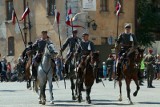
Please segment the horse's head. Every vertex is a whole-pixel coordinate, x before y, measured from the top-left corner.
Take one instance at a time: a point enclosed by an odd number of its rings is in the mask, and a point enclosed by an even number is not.
[[[141,62],[143,58],[143,54],[145,50],[146,49],[137,48],[137,52],[138,51],[136,55],[135,60],[138,64],[139,63]]]
[[[55,50],[55,48],[52,42],[49,41],[46,43],[45,52],[44,54],[48,55],[52,57],[55,57],[57,53]]]
[[[99,58],[99,51],[95,51],[97,52],[92,52],[91,55],[91,63],[95,65],[96,66],[98,66]]]

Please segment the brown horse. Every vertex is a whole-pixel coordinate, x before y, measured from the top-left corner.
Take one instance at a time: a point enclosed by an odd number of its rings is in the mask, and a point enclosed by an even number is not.
[[[144,50],[138,49],[136,50],[138,51],[135,50],[129,54],[127,56],[124,60],[126,61],[122,61],[121,69],[121,73],[120,77],[118,81],[119,81],[120,95],[119,101],[122,101],[122,93],[121,89],[122,85],[122,78],[124,77],[126,84],[127,96],[129,100],[130,104],[133,104],[130,97],[130,84],[132,79],[133,79],[137,87],[136,91],[133,94],[133,96],[137,96],[137,94],[140,88],[139,86],[138,79],[138,66],[142,60],[143,56],[143,54]]]
[[[78,90],[78,101],[81,102],[82,98],[82,94],[81,94],[83,82],[85,84],[86,90],[86,99],[87,103],[89,103],[90,105],[91,101],[90,97],[91,89],[92,85],[94,84],[94,80],[98,71],[99,54],[99,52],[95,52],[93,53],[92,53],[88,56],[86,57],[85,55],[82,59],[81,64],[80,62],[77,74],[77,82],[78,88],[77,86]]]
[[[30,67],[32,63],[32,55],[30,51],[27,52],[28,60],[25,65],[25,77],[27,81],[27,88],[31,88],[31,78]]]

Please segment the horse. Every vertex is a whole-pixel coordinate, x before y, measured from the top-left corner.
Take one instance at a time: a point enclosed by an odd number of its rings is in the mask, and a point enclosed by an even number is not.
[[[121,74],[118,80],[119,82],[120,96],[119,101],[122,101],[122,93],[121,89],[122,85],[122,81],[123,77],[124,77],[126,84],[127,96],[129,100],[130,104],[134,104],[133,103],[130,96],[130,85],[132,78],[134,82],[135,82],[136,86],[137,87],[135,93],[134,91],[133,96],[137,96],[138,92],[140,88],[138,81],[138,68],[139,70],[138,66],[141,61],[142,61],[144,49],[142,52],[140,49],[133,50],[131,53],[131,48],[125,53],[127,54],[123,61],[122,62],[121,67],[120,71],[121,69]]]
[[[77,60],[76,62],[76,57],[75,57],[73,52],[71,52],[68,56],[65,63],[65,67],[63,68],[63,72],[64,74],[67,73],[67,77],[70,79],[71,85],[72,96],[72,100],[76,100],[77,90],[77,78],[75,82],[74,80],[76,77],[76,70],[77,70],[76,66],[78,66],[76,64]]]
[[[85,84],[86,92],[86,100],[89,105],[91,103],[90,92],[91,94],[91,89],[94,83],[95,78],[98,71],[99,56],[99,52],[94,52],[92,53],[91,54],[87,56],[83,56],[82,59],[82,60],[79,65],[78,67],[77,78],[78,94],[78,102],[81,102],[82,98],[82,94],[81,94],[83,82]]]
[[[25,78],[27,81],[27,87],[28,89],[31,88],[31,74],[30,69],[32,62],[32,55],[31,51],[28,51],[27,53],[28,59],[26,63],[25,64]]]
[[[52,43],[49,41],[47,41],[44,51],[41,62],[40,63],[38,66],[37,77],[35,87],[36,92],[38,93],[38,85],[40,88],[40,94],[39,98],[40,98],[39,104],[45,105],[46,101],[46,98],[45,91],[47,80],[49,84],[50,99],[50,103],[52,104],[54,103],[53,100],[54,100],[53,96],[52,87],[53,89],[52,80],[53,72],[53,68],[52,64],[55,64],[52,61],[52,60],[55,56],[57,53],[56,54],[55,49],[53,43]]]

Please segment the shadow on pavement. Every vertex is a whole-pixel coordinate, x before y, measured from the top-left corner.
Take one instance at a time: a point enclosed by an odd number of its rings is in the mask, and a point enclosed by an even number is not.
[[[140,104],[160,104],[160,102],[137,102]]]

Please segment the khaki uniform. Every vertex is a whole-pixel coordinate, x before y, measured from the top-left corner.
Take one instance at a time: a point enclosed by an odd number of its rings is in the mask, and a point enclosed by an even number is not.
[[[153,55],[151,54],[147,54],[149,55],[146,55],[144,59],[144,63],[146,64],[147,72],[147,81],[149,89],[150,87],[154,87],[152,85],[152,83],[154,76],[154,69],[153,64],[155,64],[155,59]]]

